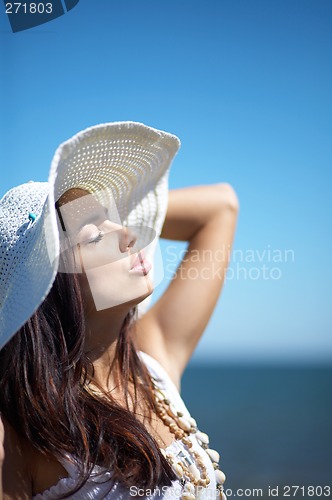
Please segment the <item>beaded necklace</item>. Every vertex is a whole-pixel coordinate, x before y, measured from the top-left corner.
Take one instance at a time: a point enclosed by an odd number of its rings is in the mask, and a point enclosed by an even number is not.
[[[191,439],[191,435],[195,435],[197,442],[205,451],[212,463],[214,471],[216,483],[216,499],[227,500],[223,487],[226,477],[224,473],[219,467],[220,454],[217,451],[209,447],[209,438],[207,434],[199,430],[195,419],[190,416],[186,418],[182,412],[177,411],[174,406],[165,395],[163,391],[158,385],[158,379],[150,375],[151,380],[156,403],[156,408],[159,416],[163,422],[168,427],[175,438],[183,443],[188,454],[184,454],[182,450],[176,454],[168,450],[160,448],[161,452],[174,471],[182,486],[181,500],[198,500],[198,492],[207,487],[211,481],[208,475],[206,467],[199,453],[193,449],[193,443]],[[86,384],[85,388],[91,395],[100,397],[101,394],[91,388],[90,384]]]
[[[223,485],[226,478],[223,472],[219,467],[219,463],[220,457],[218,451],[209,448],[209,438],[207,434],[198,430],[197,424],[194,418],[184,416],[182,412],[177,411],[174,406],[167,398],[162,390],[158,385],[158,379],[151,376],[158,414],[165,425],[169,427],[171,433],[174,434],[176,440],[180,440],[184,444],[187,451],[187,455],[181,451],[176,454],[161,448],[161,452],[173,469],[183,487],[181,496],[181,500],[196,500],[199,491],[210,484],[210,479],[208,476],[206,467],[199,453],[192,449],[193,443],[190,436],[195,434],[198,444],[204,449],[211,461],[214,469],[217,490],[221,500],[227,500],[223,490]]]

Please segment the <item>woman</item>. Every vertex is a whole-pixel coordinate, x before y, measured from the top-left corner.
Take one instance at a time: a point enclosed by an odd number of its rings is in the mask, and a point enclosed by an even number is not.
[[[53,159],[48,183],[29,183],[13,189],[1,200],[0,321],[0,362],[0,406],[4,427],[4,455],[1,447],[3,499],[90,498],[122,499],[136,497],[192,500],[222,497],[224,474],[218,467],[219,454],[209,446],[208,436],[200,430],[179,395],[182,374],[210,318],[221,290],[237,219],[238,201],[234,191],[227,183],[167,191],[167,181],[170,165],[179,147],[179,140],[173,135],[133,122],[120,122],[96,126],[81,132],[59,147]],[[187,252],[164,294],[146,313],[146,303],[153,290],[151,262],[158,237],[189,242]]]

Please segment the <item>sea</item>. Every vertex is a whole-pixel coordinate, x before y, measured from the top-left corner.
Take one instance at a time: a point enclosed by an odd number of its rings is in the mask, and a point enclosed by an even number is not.
[[[210,448],[216,449],[221,455],[220,466],[227,478],[224,487],[228,498],[295,498],[299,499],[332,498],[332,366],[256,365],[227,364],[221,366],[213,364],[196,364],[188,365],[182,380],[181,394],[191,414],[197,422],[199,429],[207,433],[210,439]]]

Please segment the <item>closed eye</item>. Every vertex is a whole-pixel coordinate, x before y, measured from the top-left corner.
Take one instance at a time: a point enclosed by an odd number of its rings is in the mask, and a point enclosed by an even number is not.
[[[103,237],[103,235],[102,231],[99,231],[99,234],[94,238],[88,242],[89,244],[93,243],[95,244],[101,241]]]

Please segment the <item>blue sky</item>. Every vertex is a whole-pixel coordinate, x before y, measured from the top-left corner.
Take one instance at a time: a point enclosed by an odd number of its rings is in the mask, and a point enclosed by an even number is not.
[[[175,133],[181,138],[182,148],[173,165],[170,180],[170,188],[230,181],[238,193],[241,207],[230,275],[209,325],[194,358],[226,360],[313,362],[332,359],[331,227],[332,129],[332,3],[328,0],[208,0],[204,2],[171,0],[166,2],[146,0],[80,0],[79,4],[64,16],[36,28],[13,34],[1,3],[0,8],[1,77],[0,196],[13,186],[31,179],[46,180],[52,155],[58,144],[83,128],[106,121],[134,120]],[[178,244],[175,251],[181,252],[184,245]],[[162,286],[156,291],[156,298],[163,290]],[[278,252],[280,263],[273,260]]]

